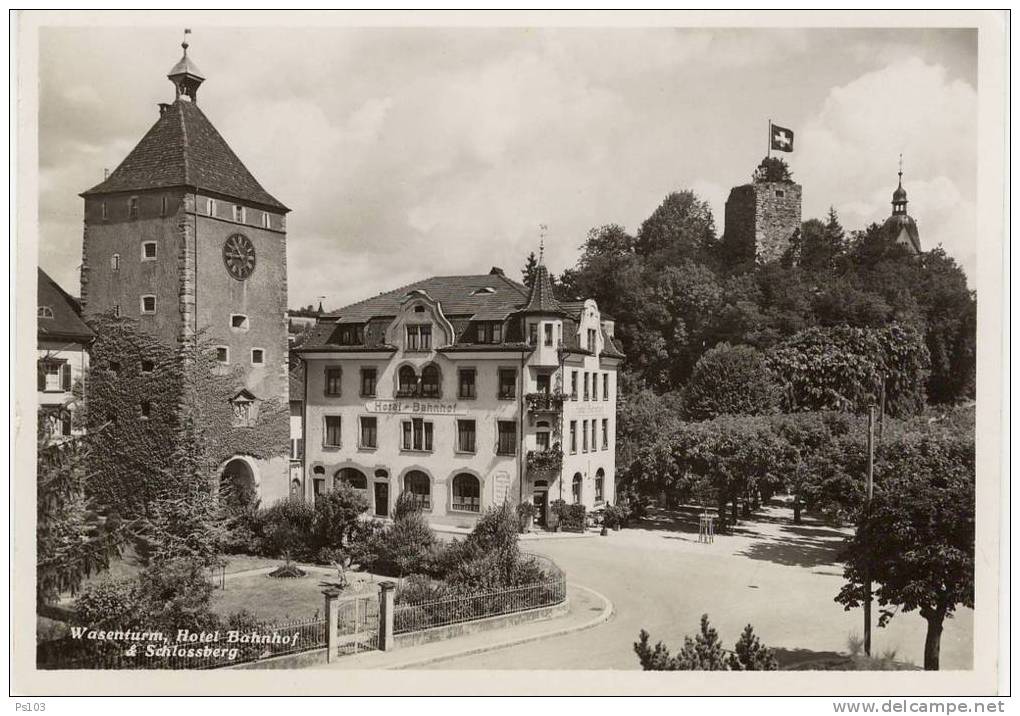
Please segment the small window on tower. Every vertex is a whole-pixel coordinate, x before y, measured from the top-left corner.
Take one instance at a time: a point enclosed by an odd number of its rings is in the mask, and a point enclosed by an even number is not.
[[[120,267],[120,254],[116,253],[112,255],[110,263],[112,271],[118,271]]]
[[[233,205],[233,215],[234,221],[244,223],[245,219],[245,208],[240,205]]]
[[[141,372],[146,373],[151,373],[154,369],[154,362],[151,360],[144,360],[144,358],[141,362]]]
[[[231,314],[231,329],[239,331],[247,331],[249,328],[249,321],[247,316],[242,314]]]
[[[216,201],[210,198],[206,200],[206,213],[210,216],[214,216],[216,213]]]
[[[145,295],[141,297],[141,314],[154,314],[156,310],[156,297],[153,295]]]
[[[259,348],[253,348],[251,352],[251,363],[254,365],[259,365],[264,364],[264,350]]]
[[[784,190],[777,189],[775,192],[775,196],[778,198],[782,198],[786,195],[785,194]]]
[[[137,196],[131,196],[128,201],[128,212],[129,218],[134,219],[138,218],[139,212],[139,200]]]
[[[166,195],[161,198],[161,216],[166,216],[168,208],[168,201]]]
[[[101,203],[101,216],[102,220],[108,220],[108,211],[107,204],[105,201]]]
[[[121,309],[119,304],[115,304],[113,307],[113,313],[114,317],[118,318],[121,317]]]
[[[229,348],[224,346],[219,346],[215,348],[216,354],[216,360],[220,363],[226,364],[229,363]]]
[[[262,212],[262,228],[270,228],[270,214],[267,212]]]
[[[157,259],[157,245],[155,241],[147,241],[142,243],[142,261],[151,261]]]
[[[151,406],[150,402],[146,401],[142,401],[140,404],[140,413],[142,419],[148,419],[151,414]]]

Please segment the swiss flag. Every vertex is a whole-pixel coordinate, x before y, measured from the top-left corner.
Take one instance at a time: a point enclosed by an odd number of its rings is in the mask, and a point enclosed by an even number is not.
[[[771,127],[771,148],[777,151],[792,152],[794,147],[794,134],[792,130],[772,124]]]

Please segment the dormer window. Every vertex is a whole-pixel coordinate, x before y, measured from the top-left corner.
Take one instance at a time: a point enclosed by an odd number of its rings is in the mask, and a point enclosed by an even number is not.
[[[54,316],[52,308],[49,306],[39,305],[37,314],[38,318],[48,318],[52,319]]]
[[[493,294],[495,293],[495,289],[488,287],[483,287],[474,290],[471,295],[475,296],[482,295]]]
[[[424,306],[419,305],[414,307],[414,312],[417,313],[425,313],[425,309]]]
[[[340,345],[364,345],[364,324],[350,324],[341,326],[339,337]]]
[[[484,322],[477,325],[477,342],[485,344],[497,344],[502,342],[502,324],[498,322]]]
[[[414,324],[406,326],[406,340],[405,349],[409,351],[428,351],[432,349],[432,328],[431,324]]]

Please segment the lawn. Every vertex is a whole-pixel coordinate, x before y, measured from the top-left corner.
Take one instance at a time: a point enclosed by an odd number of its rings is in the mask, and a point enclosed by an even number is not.
[[[324,599],[323,590],[337,584],[335,570],[315,570],[305,567],[306,575],[299,578],[281,579],[262,574],[238,576],[224,580],[225,589],[217,589],[214,594],[213,610],[224,617],[243,609],[256,615],[258,619],[267,622],[276,622],[299,619],[309,619],[323,616]],[[349,575],[350,580],[361,585],[345,591],[345,593],[374,589],[373,584],[378,579],[369,574],[354,573]]]

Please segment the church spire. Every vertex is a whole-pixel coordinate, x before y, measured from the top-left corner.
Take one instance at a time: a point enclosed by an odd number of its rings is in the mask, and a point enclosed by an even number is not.
[[[184,29],[184,39],[181,44],[183,55],[167,76],[174,85],[177,100],[184,99],[193,102],[197,102],[196,96],[198,88],[205,79],[201,72],[188,56],[187,52],[189,47],[187,36],[191,33],[191,29]]]
[[[906,215],[907,211],[907,193],[902,184],[903,169],[902,166],[902,153],[899,155],[898,186],[894,192],[892,201],[893,211],[893,215]]]

